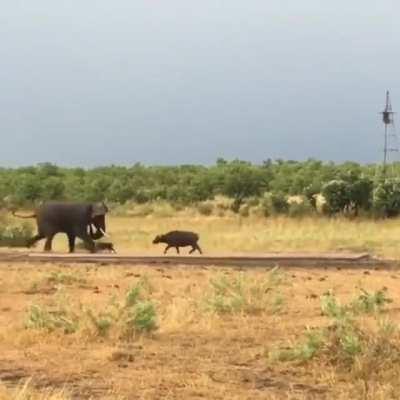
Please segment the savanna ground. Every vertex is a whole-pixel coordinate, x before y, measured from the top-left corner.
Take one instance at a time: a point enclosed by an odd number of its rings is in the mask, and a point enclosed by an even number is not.
[[[388,296],[394,300],[382,310],[360,317],[368,326],[376,320],[398,322],[400,294],[399,282],[400,272],[311,269],[266,270],[260,269],[243,270],[228,268],[178,266],[165,268],[142,266],[50,265],[11,264],[2,266],[0,272],[0,378],[4,385],[0,394],[0,399],[64,399],[77,398],[142,399],[226,399],[331,399],[380,399],[396,398],[400,385],[400,367],[397,360],[381,359],[379,355],[357,354],[353,364],[329,360],[326,356],[308,360],[303,354],[291,361],[278,360],[270,356],[280,347],[294,346],[304,340],[307,330],[329,325],[329,317],[321,315],[321,296],[331,290],[343,304],[358,296],[362,287],[371,293],[386,287]],[[112,304],[125,302],[129,289],[138,284],[142,285],[145,296],[155,305],[157,329],[127,333],[120,322],[111,322],[107,331],[101,323],[100,317]],[[226,291],[220,290],[223,282],[242,282],[241,290],[237,291],[232,287]],[[400,339],[396,329],[390,339],[395,350]],[[88,316],[90,311],[98,319],[96,324]]]
[[[178,266],[174,267],[53,264],[10,263],[0,265],[0,399],[70,399],[74,398],[113,399],[348,399],[397,399],[400,388],[400,335],[398,330],[400,295],[400,271],[309,268],[278,269]],[[281,251],[366,251],[388,257],[398,257],[397,240],[400,233],[400,225],[397,220],[385,221],[314,218],[292,219],[281,217],[267,219],[188,215],[175,217],[163,216],[110,217],[108,227],[117,251],[161,254],[163,249],[150,243],[155,235],[173,229],[191,229],[200,233],[200,243],[206,253],[231,253]],[[60,235],[55,244],[55,251],[66,251],[66,238]]]

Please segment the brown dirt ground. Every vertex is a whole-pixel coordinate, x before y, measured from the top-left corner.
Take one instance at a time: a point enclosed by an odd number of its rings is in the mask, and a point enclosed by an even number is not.
[[[193,267],[183,266],[172,267],[75,265],[67,263],[63,265],[11,263],[0,265],[0,381],[10,387],[31,376],[36,388],[66,388],[74,398],[113,399],[288,399],[375,398],[362,396],[361,383],[353,381],[323,365],[267,364],[265,352],[275,345],[300,340],[306,327],[322,326],[327,321],[321,316],[319,296],[331,288],[340,300],[345,301],[353,297],[360,286],[370,291],[386,287],[393,301],[389,306],[388,314],[395,322],[399,322],[400,288],[400,271],[370,271],[329,268],[291,268],[285,270],[285,282],[281,289],[285,300],[281,313],[242,314],[219,316],[205,313],[199,305],[209,286],[209,279],[220,274],[231,276],[240,273],[240,268]],[[152,335],[139,336],[133,342],[125,343],[114,337],[105,339],[95,338],[82,332],[66,335],[60,332],[37,331],[23,327],[30,304],[51,304],[61,290],[71,307],[81,305],[101,309],[114,295],[122,299],[128,288],[145,275],[151,284],[152,290],[151,296],[157,303],[159,329]],[[84,279],[69,285],[55,285],[46,280],[56,270]],[[266,270],[253,268],[242,272],[250,277],[263,278]],[[377,382],[376,393],[380,393],[381,384]]]

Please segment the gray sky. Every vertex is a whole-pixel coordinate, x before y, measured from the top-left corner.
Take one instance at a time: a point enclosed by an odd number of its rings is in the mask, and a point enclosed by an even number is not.
[[[213,163],[219,157],[244,159],[259,162],[268,158],[301,159],[312,157],[325,160],[371,162],[380,161],[383,143],[383,130],[377,113],[383,109],[386,88],[391,91],[393,109],[400,111],[400,2],[385,0],[335,0],[219,0],[0,0],[0,127],[3,139],[0,149],[0,166],[13,166],[48,161],[63,165],[79,165],[130,164],[138,161],[149,164]]]

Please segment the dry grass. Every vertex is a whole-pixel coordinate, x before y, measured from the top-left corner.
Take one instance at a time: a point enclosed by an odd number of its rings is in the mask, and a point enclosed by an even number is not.
[[[173,229],[193,230],[200,234],[200,245],[206,254],[225,253],[256,253],[282,251],[335,251],[370,252],[375,255],[400,258],[400,249],[398,242],[400,235],[400,224],[398,219],[388,220],[372,220],[368,219],[350,220],[342,218],[332,219],[320,217],[309,217],[301,219],[296,219],[285,217],[254,217],[242,218],[238,216],[220,217],[212,216],[208,217],[181,213],[179,217],[157,217],[153,215],[145,217],[119,217],[111,216],[108,220],[108,230],[112,237],[116,250],[120,253],[127,253],[162,254],[165,245],[153,245],[152,241],[156,235]],[[57,235],[55,242],[55,251],[67,251],[67,241],[65,235]],[[37,251],[42,251],[43,241],[37,245]],[[182,253],[187,253],[189,248],[183,249]],[[170,249],[171,254],[175,254],[174,249]]]
[[[400,272],[372,271],[368,274],[359,270],[289,269],[277,280],[270,280],[267,271],[259,269],[238,270],[230,268],[194,267],[177,267],[69,265],[54,266],[50,264],[15,264],[0,266],[0,379],[4,386],[0,390],[0,399],[67,399],[71,398],[116,399],[267,399],[395,399],[400,388],[400,368],[397,363],[381,364],[377,375],[372,368],[366,369],[368,376],[360,375],[359,370],[343,370],[323,359],[317,359],[309,363],[269,363],[266,354],[267,350],[283,343],[301,341],[306,328],[326,326],[326,317],[321,315],[320,296],[331,289],[343,304],[351,300],[361,287],[371,292],[385,287],[393,302],[388,304],[384,317],[396,321],[399,315],[400,288],[398,284]],[[86,307],[96,311],[104,310],[112,299],[124,299],[128,290],[140,280],[148,283],[147,294],[156,305],[158,330],[137,335],[129,341],[115,334],[104,338],[94,334],[86,324],[83,311]],[[211,281],[219,280],[222,275],[229,281],[235,281],[244,275],[254,288],[255,282],[270,282],[268,290],[277,289],[285,301],[277,312],[240,308],[228,313],[215,313],[203,308],[205,297],[210,296]],[[82,323],[73,333],[65,334],[62,330],[26,329],[25,325],[31,304],[36,304],[51,310],[59,303],[83,318]],[[395,336],[396,343],[400,343],[400,338]],[[32,380],[24,387],[26,379]]]

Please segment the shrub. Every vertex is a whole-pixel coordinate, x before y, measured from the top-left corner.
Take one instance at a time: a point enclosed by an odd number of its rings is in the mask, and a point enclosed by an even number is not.
[[[247,204],[245,204],[241,206],[239,210],[239,215],[242,217],[248,217],[250,213],[250,206]]]
[[[376,214],[380,216],[388,217],[392,217],[396,216],[400,214],[400,179],[396,178],[397,179],[388,179],[381,182],[377,184],[373,192],[373,207]]]
[[[289,209],[289,205],[287,202],[286,196],[282,193],[277,192],[275,193],[267,193],[262,201],[262,205],[264,216],[267,217],[271,215],[280,214],[286,214]]]
[[[76,333],[81,327],[87,327],[88,333],[101,337],[108,337],[113,329],[120,340],[130,340],[138,334],[144,333],[148,333],[157,329],[157,315],[154,303],[148,299],[144,292],[149,292],[151,285],[144,279],[141,280],[126,293],[125,300],[118,302],[114,297],[104,309],[97,312],[91,309],[83,309],[84,313],[77,313],[64,306],[64,302],[58,300],[56,306],[33,305],[29,308],[25,325],[29,329],[44,329],[50,332],[60,330],[66,334]],[[82,311],[81,306],[78,310]]]
[[[323,185],[322,190],[322,194],[326,200],[325,209],[328,213],[333,214],[341,212],[352,212],[356,215],[358,215],[359,210],[369,210],[371,205],[373,182],[368,178],[350,172],[347,174],[342,175],[342,179],[338,179],[332,180]]]
[[[33,230],[32,226],[28,223],[24,223],[16,225],[7,225],[0,227],[0,246],[9,247],[22,247],[26,246],[28,241],[33,235]]]
[[[324,209],[330,214],[338,213],[344,211],[349,202],[348,184],[343,180],[332,180],[325,184],[322,188],[322,194],[326,201]]]
[[[127,292],[125,298],[124,302],[112,301],[106,309],[96,314],[91,310],[87,310],[88,321],[90,325],[94,330],[95,336],[107,337],[113,328],[117,331],[120,339],[127,340],[131,340],[137,334],[150,332],[157,329],[157,315],[154,303],[144,297],[144,292],[150,290],[150,285],[145,279],[140,281]]]
[[[387,289],[384,288],[373,293],[371,293],[363,289],[360,289],[362,293],[352,302],[351,306],[354,311],[360,313],[366,313],[381,312],[387,304],[391,303],[393,300],[387,297]]]
[[[38,305],[32,305],[29,310],[26,322],[25,327],[29,329],[44,329],[49,331],[62,330],[66,334],[70,334],[76,332],[79,326],[79,320],[78,316],[62,307],[58,307],[54,309]]]
[[[308,329],[306,333],[305,332],[306,339],[304,342],[299,344],[292,347],[277,349],[273,350],[268,354],[268,358],[272,361],[283,361],[281,362],[290,361],[305,361],[309,360],[315,356],[321,349],[324,344],[324,337],[321,331],[312,331]]]
[[[272,209],[275,214],[285,214],[287,213],[289,209],[289,205],[287,201],[286,197],[283,193],[277,192],[276,193],[272,193],[270,198],[271,202]]]
[[[322,314],[330,318],[330,325],[312,331],[307,330],[305,334],[306,338],[304,342],[287,347],[275,349],[268,352],[268,358],[272,361],[288,361],[307,362],[315,357],[323,358],[328,362],[340,368],[344,367],[348,368],[359,367],[363,364],[375,365],[388,360],[398,360],[400,356],[400,348],[398,344],[391,340],[393,335],[396,331],[396,326],[388,320],[377,320],[378,330],[373,332],[355,318],[360,313],[370,313],[376,311],[381,311],[385,304],[390,302],[382,290],[372,294],[363,290],[361,295],[346,305],[341,305],[332,293],[327,293],[321,297],[321,308]]]
[[[212,214],[213,210],[213,204],[209,202],[202,202],[204,203],[200,203],[197,205],[197,209],[200,214],[205,216],[209,216]]]
[[[283,303],[283,299],[277,287],[282,284],[283,277],[280,271],[276,268],[267,273],[263,280],[248,278],[242,273],[231,279],[221,275],[214,279],[209,280],[211,287],[204,299],[204,304],[207,311],[219,314],[246,313],[253,314],[267,311],[272,313],[277,312],[281,309]]]
[[[315,210],[308,201],[305,201],[301,203],[293,203],[289,205],[288,215],[291,217],[300,217],[307,216],[315,212]]]

